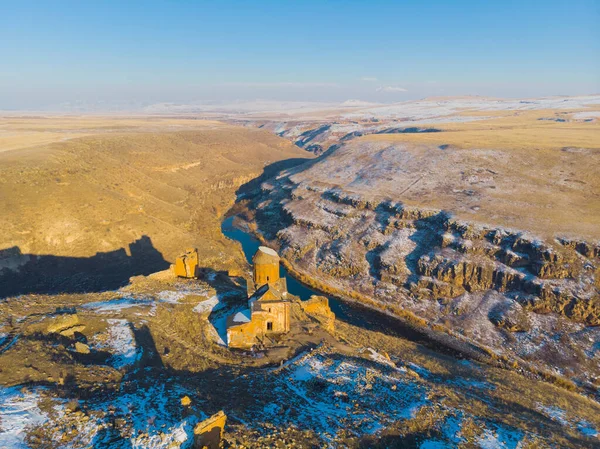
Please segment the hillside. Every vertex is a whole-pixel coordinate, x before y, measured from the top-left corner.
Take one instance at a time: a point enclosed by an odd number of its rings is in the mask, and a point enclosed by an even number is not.
[[[0,446],[31,447],[191,447],[195,424],[222,409],[228,416],[223,439],[226,447],[572,447],[597,447],[600,373],[600,338],[597,272],[600,248],[596,243],[597,121],[579,118],[587,105],[570,110],[464,110],[453,102],[439,107],[404,104],[362,110],[363,119],[346,117],[359,111],[318,112],[321,122],[246,122],[247,128],[186,118],[21,118],[1,124],[20,135],[0,157],[0,249],[0,416]],[[287,269],[318,292],[329,292],[335,320],[327,330],[305,315],[301,300],[310,289],[287,277],[294,329],[274,346],[246,352],[226,348],[227,318],[247,307],[251,232],[279,250]],[[163,269],[187,246],[198,246],[202,268],[199,279],[178,279]],[[324,156],[314,158],[302,148],[323,144]],[[431,118],[401,117],[404,108]]]
[[[429,118],[417,117],[420,106],[412,103],[381,108],[369,110],[364,122],[349,123],[347,115],[325,123],[295,123],[289,132],[304,136],[301,147],[327,142],[327,151],[319,158],[285,171],[264,182],[248,205],[247,217],[270,244],[276,246],[295,273],[305,281],[327,292],[381,309],[436,332],[441,331],[461,341],[470,341],[511,365],[533,372],[548,370],[578,383],[597,395],[600,376],[597,354],[600,318],[600,186],[597,174],[600,167],[600,125],[597,105],[581,105],[574,97],[563,102],[571,107],[545,109],[545,102],[498,102],[480,101],[477,109],[459,110],[464,100],[447,101],[442,107],[447,116],[435,117],[435,108],[428,110]]]
[[[214,122],[195,122],[194,129],[173,132],[173,119],[165,124],[128,122],[116,120],[109,124],[116,128],[88,129],[94,135],[38,146],[26,146],[32,142],[22,128],[15,131],[23,133],[22,148],[0,152],[0,209],[5,211],[0,218],[0,282],[2,295],[30,292],[53,292],[99,290],[120,286],[132,275],[149,273],[163,269],[186,247],[197,246],[206,266],[222,269],[243,260],[234,247],[224,239],[219,230],[220,218],[234,200],[234,192],[239,186],[262,173],[264,167],[281,160],[306,155],[300,149],[264,131],[236,128]],[[38,128],[41,121],[31,118],[30,126]],[[71,127],[75,133],[82,122],[75,120]],[[45,122],[52,139],[54,128]]]

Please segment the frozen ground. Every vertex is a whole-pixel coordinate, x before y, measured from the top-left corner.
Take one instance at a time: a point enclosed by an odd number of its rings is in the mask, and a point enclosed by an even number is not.
[[[154,114],[161,113],[201,113],[214,114],[231,119],[266,119],[275,120],[287,117],[295,120],[336,119],[394,119],[401,118],[415,120],[446,116],[464,111],[507,111],[514,110],[571,109],[600,104],[600,95],[589,95],[574,97],[560,97],[562,96],[523,99],[505,99],[481,97],[446,97],[421,99],[389,104],[381,104],[352,100],[340,103],[263,101],[228,103],[208,103],[188,104],[160,103],[146,107],[145,112]]]
[[[95,302],[84,304],[82,307],[86,309],[92,309],[97,312],[104,313],[118,312],[131,307],[143,307],[151,305],[155,302],[153,299],[139,299],[130,297],[121,298],[112,300]]]
[[[0,389],[0,447],[4,448],[19,449],[25,449],[28,447],[25,443],[26,429],[30,426],[40,424],[44,422],[48,419],[48,415],[40,410],[38,406],[39,396],[38,392],[29,390],[26,388],[13,387]]]
[[[241,310],[245,305],[242,305],[232,309],[227,307],[227,302],[228,298],[232,298],[240,295],[239,291],[231,290],[214,295],[208,299],[200,302],[192,310],[201,315],[207,316],[208,320],[208,325],[209,334],[213,341],[222,346],[226,346],[227,336],[227,317],[234,312]]]
[[[162,379],[152,387],[142,386],[99,401],[89,401],[85,403],[87,413],[69,411],[66,406],[66,401],[52,398],[47,390],[39,388],[32,390],[13,388],[0,390],[0,415],[2,419],[0,427],[0,447],[9,449],[26,449],[30,447],[26,440],[26,432],[36,427],[44,439],[62,448],[82,448],[86,447],[120,449],[127,442],[130,447],[144,449],[190,448],[193,440],[193,427],[200,419],[205,419],[207,415],[191,416],[186,418],[181,415],[180,399],[188,392]],[[125,436],[124,440],[115,438],[116,435]],[[71,433],[74,427],[76,434]]]
[[[136,362],[142,356],[142,348],[137,347],[131,323],[125,319],[107,319],[108,327],[106,334],[95,335],[90,341],[91,347],[95,350],[107,351],[112,354],[108,362],[112,366],[117,369],[124,368]]]
[[[392,347],[384,350],[381,346],[341,348],[321,345],[313,350],[305,350],[282,365],[252,369],[233,365],[197,372],[179,371],[169,365],[175,352],[173,344],[167,358],[143,357],[147,341],[141,338],[137,344],[129,319],[100,316],[108,325],[103,341],[90,341],[91,349],[103,349],[113,354],[108,363],[125,377],[111,388],[100,389],[84,400],[77,400],[77,394],[58,396],[55,390],[40,388],[27,389],[11,388],[0,390],[0,443],[19,449],[46,447],[41,443],[50,441],[69,449],[98,448],[120,449],[125,447],[159,449],[190,448],[193,427],[198,420],[222,408],[228,416],[228,432],[237,432],[242,425],[245,431],[267,438],[276,430],[295,429],[301,432],[312,432],[319,437],[319,447],[343,447],[347,438],[377,438],[393,426],[410,429],[429,419],[435,419],[431,436],[418,434],[419,448],[452,448],[465,441],[465,427],[475,419],[477,433],[472,437],[479,447],[515,449],[530,434],[496,419],[476,416],[447,401],[447,397],[474,398],[492,409],[503,404],[495,399],[496,387],[485,380],[483,366],[465,361],[454,366],[460,372],[426,368]],[[543,420],[565,428],[577,428],[582,438],[596,438],[596,424],[575,414],[562,414],[548,401],[536,408]],[[221,306],[218,298],[212,297],[204,301],[203,313],[191,312],[200,319],[213,316],[219,320],[238,309]],[[180,404],[184,396],[192,397],[192,407],[189,411]],[[136,328],[152,325],[153,318],[136,321]],[[148,353],[162,347],[149,342]],[[245,447],[253,447],[251,439],[246,441]],[[89,364],[88,369],[97,370],[99,366]],[[192,309],[179,303],[189,314]],[[172,304],[163,305],[170,311]]]
[[[478,97],[465,97],[429,98],[390,104],[359,104],[334,106],[323,104],[320,111],[314,108],[298,108],[288,114],[282,114],[275,109],[253,114],[232,112],[226,116],[236,123],[241,123],[266,129],[295,143],[299,146],[318,155],[331,148],[337,147],[356,137],[371,134],[423,131],[438,125],[464,124],[470,122],[492,119],[502,116],[506,117],[530,111],[554,110],[560,117],[552,114],[539,120],[562,122],[574,121],[587,122],[598,120],[598,111],[584,111],[588,108],[596,108],[600,101],[600,95],[574,97],[551,97],[516,100]],[[575,112],[569,117],[571,111]]]
[[[238,417],[249,426],[261,427],[263,423],[271,423],[278,427],[294,426],[300,429],[312,429],[324,439],[328,447],[339,447],[342,436],[374,434],[394,423],[413,420],[419,421],[421,411],[437,407],[446,418],[439,428],[440,434],[434,438],[420,442],[422,448],[452,448],[465,441],[461,426],[473,418],[456,409],[446,409],[430,396],[429,381],[438,382],[435,378],[425,381],[421,380],[430,375],[427,371],[413,364],[409,370],[403,366],[398,366],[388,358],[369,348],[362,353],[373,361],[360,357],[342,356],[325,351],[317,350],[289,362],[272,373],[273,381],[272,393],[277,399]],[[478,421],[479,434],[474,437],[479,447],[487,449],[498,448],[517,449],[527,433],[490,421]],[[459,391],[490,387],[467,379],[449,382],[444,385],[461,385]],[[259,379],[250,379],[249,385],[256,383]],[[422,376],[414,376],[417,370]]]
[[[370,363],[363,358],[342,357],[316,351],[286,364],[283,368],[273,373],[273,394],[283,400],[265,404],[262,408],[246,413],[243,419],[251,425],[260,426],[264,421],[279,426],[298,426],[302,429],[311,429],[331,443],[341,431],[350,429],[356,435],[375,433],[394,421],[413,418],[418,409],[427,403],[426,389],[405,374],[405,370],[393,368],[386,364]],[[260,379],[250,380],[251,385]]]
[[[584,133],[586,145],[594,145],[595,123],[538,122],[537,115],[522,119],[507,112],[509,120],[478,133],[483,124],[424,135],[382,136],[339,141],[340,146],[318,160],[285,170],[263,183],[249,209],[257,211],[255,223],[264,237],[278,247],[281,255],[303,275],[342,294],[349,291],[372,299],[387,310],[409,311],[428,322],[448,329],[453,336],[474,342],[525,367],[562,376],[597,391],[597,379],[600,375],[598,313],[597,260],[597,199],[590,193],[597,177],[592,171],[600,153],[592,149],[585,157],[568,149],[574,134]],[[599,96],[515,101],[472,99],[413,102],[382,108],[418,111],[421,107],[430,114],[460,110],[463,118],[470,108],[513,111],[544,110],[554,108],[556,113],[568,115],[600,100]],[[324,133],[343,133],[384,126],[381,122],[333,123]],[[586,242],[590,250],[584,254],[556,238],[565,234]],[[560,141],[540,143],[546,129],[555,131]],[[441,145],[452,137],[465,142]],[[402,120],[393,126],[405,127],[411,124]]]
[[[347,112],[341,116],[348,119],[353,118],[365,119],[370,118],[407,118],[411,120],[420,120],[449,115],[464,111],[509,111],[514,110],[573,109],[600,104],[600,96],[595,95],[576,97],[552,97],[517,100],[470,97],[466,98],[450,98],[435,100],[427,99],[374,107],[357,111]]]

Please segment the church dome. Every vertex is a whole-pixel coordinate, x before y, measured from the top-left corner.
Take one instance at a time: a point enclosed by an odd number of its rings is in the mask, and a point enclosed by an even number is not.
[[[265,246],[260,246],[257,251],[253,257],[253,264],[267,264],[274,263],[279,264],[280,258],[277,253],[277,252],[272,249]]]

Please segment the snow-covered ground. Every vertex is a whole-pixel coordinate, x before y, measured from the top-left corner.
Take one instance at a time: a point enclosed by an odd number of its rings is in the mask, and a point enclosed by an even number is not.
[[[0,388],[0,447],[9,449],[25,449],[28,447],[25,443],[26,429],[30,426],[40,424],[46,421],[48,417],[38,406],[38,402],[40,398],[39,393],[35,390],[21,389],[18,387]]]
[[[142,356],[142,349],[137,347],[133,330],[131,323],[125,319],[107,319],[108,327],[106,334],[96,334],[89,342],[91,347],[96,350],[106,351],[112,354],[108,361],[110,365],[117,369],[124,368],[133,364]]]
[[[123,448],[124,441],[114,435],[131,435],[125,439],[130,447],[143,449],[189,449],[193,442],[193,426],[207,415],[182,417],[179,399],[190,392],[158,380],[155,386],[137,388],[132,392],[122,393],[98,402],[90,401],[86,403],[87,411],[85,415],[80,412],[68,412],[65,400],[50,398],[45,390],[39,387],[33,390],[14,388],[0,389],[0,449],[29,449],[26,439],[27,431],[39,425],[44,437],[63,448]],[[128,425],[118,431],[113,428],[113,421],[124,418]],[[44,411],[40,409],[42,401],[44,401]]]
[[[348,119],[364,119],[375,118],[379,119],[392,118],[405,118],[409,120],[421,120],[450,115],[465,111],[499,111],[522,110],[560,109],[564,110],[580,108],[600,104],[600,95],[591,95],[590,96],[568,97],[550,97],[518,100],[514,99],[495,99],[475,97],[465,98],[451,98],[435,100],[425,99],[375,107],[344,113],[342,117]]]
[[[209,332],[212,340],[221,346],[226,346],[227,336],[227,318],[229,315],[240,311],[245,306],[239,306],[233,309],[227,309],[226,299],[240,295],[239,291],[232,290],[220,293],[198,303],[192,310],[198,314],[208,316]]]
[[[216,294],[208,299],[200,302],[193,308],[193,311],[200,314],[206,314],[215,311],[219,310],[224,307],[224,303],[223,303]]]
[[[82,307],[86,309],[91,309],[96,312],[105,313],[118,312],[131,307],[145,307],[154,304],[154,300],[149,298],[143,299],[139,299],[131,297],[125,297],[112,300],[93,302],[85,304]]]
[[[405,118],[415,120],[451,115],[467,110],[484,111],[562,109],[580,108],[600,103],[600,95],[590,95],[574,97],[550,97],[523,99],[503,99],[480,97],[464,97],[428,98],[389,104],[381,104],[352,100],[339,103],[327,102],[274,101],[264,100],[224,103],[197,103],[193,104],[159,103],[145,107],[144,112],[152,114],[175,113],[207,113],[220,114],[231,119],[249,117],[276,118],[290,115],[295,119],[312,119],[321,117],[348,119],[368,119]]]
[[[600,119],[600,111],[592,111],[588,112],[581,112],[575,113],[571,116],[576,120],[582,120],[584,121],[589,120]]]
[[[312,429],[317,433],[331,440],[343,429],[351,429],[358,434],[373,433],[392,422],[403,419],[410,419],[418,409],[427,403],[425,388],[416,383],[401,370],[387,364],[372,364],[365,360],[342,357],[333,357],[326,354],[315,353],[289,363],[278,374],[274,388],[275,393],[286,400],[286,407],[279,404],[271,404],[257,412],[259,420],[283,426],[293,424]]]
[[[111,364],[118,369],[132,364],[138,359],[141,354],[141,348],[139,351],[136,345],[135,339],[131,325],[125,319],[111,319],[107,321],[111,326],[109,329],[109,337],[108,344],[113,355],[111,359]]]
[[[543,414],[552,420],[564,426],[572,426],[577,428],[582,435],[590,437],[598,437],[600,432],[590,423],[584,420],[572,422],[574,421],[568,417],[566,411],[559,407],[554,405],[546,405],[539,403],[536,405],[536,409]]]
[[[434,435],[416,447],[428,449],[453,448],[465,441],[465,424],[474,423],[475,433],[472,437],[479,447],[486,449],[518,449],[530,434],[488,419],[471,416],[460,410],[447,408],[431,390],[432,383],[440,382],[446,387],[455,386],[457,394],[473,389],[483,391],[490,387],[484,383],[469,378],[444,379],[413,363],[392,360],[384,353],[366,347],[354,355],[343,355],[321,347],[300,355],[280,367],[254,371],[243,376],[246,385],[232,395],[244,393],[244,408],[238,408],[233,399],[224,411],[232,418],[259,432],[274,427],[282,429],[291,427],[313,431],[324,440],[324,447],[338,447],[337,439],[343,432],[361,436],[377,433],[392,424],[419,418],[421,410],[435,408],[442,413]],[[189,391],[172,375],[158,375],[150,368],[140,370],[139,381],[125,381],[118,391],[105,393],[102,397],[78,402],[84,411],[69,410],[70,400],[54,398],[47,389],[0,388],[0,448],[27,449],[26,433],[34,428],[39,438],[45,438],[65,448],[100,448],[117,449],[123,447],[158,449],[191,449],[194,424],[208,416],[197,409],[204,403],[195,398],[195,415],[186,415],[180,401],[185,396],[197,397],[197,392]],[[576,427],[583,437],[598,437],[597,429],[589,422],[570,416],[558,406],[539,404],[535,407],[541,414],[562,425]],[[126,323],[112,322],[113,327],[122,330]],[[129,340],[121,336],[116,336],[116,340]]]

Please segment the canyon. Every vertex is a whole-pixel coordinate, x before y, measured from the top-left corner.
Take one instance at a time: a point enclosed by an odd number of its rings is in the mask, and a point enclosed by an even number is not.
[[[298,132],[315,124],[294,122],[290,131],[304,138],[295,141],[301,148],[318,138],[329,145],[322,156],[265,180],[252,196],[245,194],[248,219],[266,241],[277,247],[296,274],[333,293],[349,297],[431,329],[441,330],[460,340],[473,341],[492,356],[521,369],[567,379],[593,392],[597,392],[600,370],[597,354],[599,338],[600,187],[596,175],[600,162],[600,128],[593,112],[584,112],[587,108],[548,111],[543,101],[506,105],[477,99],[466,112],[464,100],[446,101],[441,117],[403,117],[402,128],[390,126],[399,118],[368,109],[350,136],[343,115],[310,131]],[[331,132],[335,128],[345,130],[340,135]],[[578,148],[571,147],[575,134]]]
[[[222,439],[228,447],[594,447],[598,445],[600,371],[599,228],[599,96],[536,99],[440,98],[385,105],[354,102],[338,105],[191,110],[181,108],[171,117],[167,106],[142,117],[5,117],[0,122],[4,135],[0,189],[3,210],[0,259],[0,444],[18,447],[192,447],[194,425],[221,410],[228,416]],[[231,351],[222,343],[227,316],[247,308],[246,281],[252,277],[248,261],[260,243],[280,253],[295,316],[303,319],[288,344],[257,352]],[[314,294],[328,296],[336,326],[323,326],[304,315],[304,301]],[[167,266],[188,247],[198,247],[198,279],[175,278]]]

